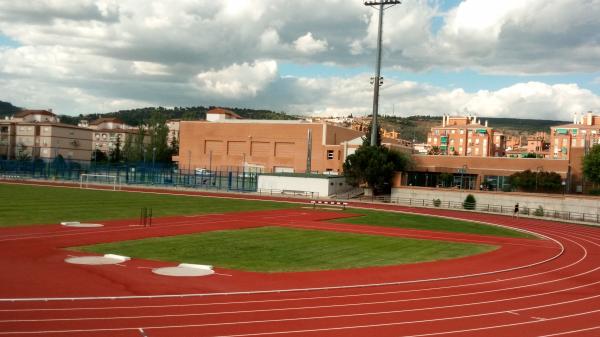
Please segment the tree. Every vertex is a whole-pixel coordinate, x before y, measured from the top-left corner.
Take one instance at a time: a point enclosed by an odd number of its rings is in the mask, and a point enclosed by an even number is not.
[[[122,161],[121,138],[119,134],[116,139],[115,145],[114,147],[110,152],[110,161],[113,162],[118,162]]]
[[[432,148],[428,151],[428,155],[440,155],[442,153],[440,147],[436,146],[432,146]]]
[[[406,170],[410,165],[410,157],[406,154],[394,151],[382,146],[369,146],[363,145],[353,154],[348,156],[343,166],[345,176],[348,183],[353,186],[358,186],[365,185],[373,189],[374,193],[383,192],[389,190],[391,181],[395,172]]]
[[[365,130],[366,134],[363,138],[363,146],[370,146],[371,144],[371,139],[372,121],[366,128]],[[381,128],[380,128],[376,136],[376,145],[379,146],[381,145],[382,133]]]
[[[593,183],[596,184],[600,183],[600,145],[594,145],[590,150],[588,154],[584,156],[583,161],[583,173],[586,178]]]
[[[108,158],[104,152],[98,149],[95,149],[92,153],[92,160],[96,162],[105,162],[109,159]]]
[[[125,143],[123,147],[123,153],[124,159],[128,162],[139,162],[143,160],[144,156],[144,140],[146,136],[146,131],[144,127],[140,125],[137,133],[129,133],[125,139]]]
[[[19,161],[30,161],[32,158],[31,154],[29,152],[25,146],[24,144],[19,144],[17,147],[16,155],[16,159]]]
[[[454,175],[450,173],[444,172],[439,175],[439,176],[438,184],[441,183],[442,187],[451,187],[453,183],[454,179]]]
[[[463,208],[469,210],[474,210],[476,205],[476,201],[475,197],[471,194],[468,194],[465,199],[463,203]]]
[[[533,172],[530,170],[525,170],[527,171],[517,172],[510,176],[510,182],[512,187],[518,190],[528,192],[540,192],[553,193],[560,192],[562,187],[562,178],[557,172]]]
[[[154,153],[156,162],[170,163],[172,160],[173,151],[167,142],[168,142],[168,138],[169,130],[166,124],[166,118],[162,114],[158,113],[154,113],[152,116],[148,126],[149,128],[148,132],[150,137],[150,144],[149,149],[151,149]]]

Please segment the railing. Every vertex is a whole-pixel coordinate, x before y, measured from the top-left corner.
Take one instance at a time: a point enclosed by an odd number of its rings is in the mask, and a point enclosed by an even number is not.
[[[447,201],[443,201],[439,199],[424,199],[402,198],[392,198],[389,196],[380,196],[366,197],[364,196],[353,200],[400,204],[411,206],[434,208],[457,209],[472,211],[510,215],[514,215],[515,205],[500,205]],[[600,224],[600,214],[572,212],[568,211],[561,211],[546,209],[541,207],[533,208],[520,206],[518,212],[518,216],[525,216],[535,218],[547,218],[577,222]]]

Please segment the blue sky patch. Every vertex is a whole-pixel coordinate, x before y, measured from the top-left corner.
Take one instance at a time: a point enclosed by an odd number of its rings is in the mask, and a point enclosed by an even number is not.
[[[5,46],[3,47],[8,47],[15,48],[20,46],[20,44],[16,41],[12,39],[7,36],[0,33],[0,47]]]

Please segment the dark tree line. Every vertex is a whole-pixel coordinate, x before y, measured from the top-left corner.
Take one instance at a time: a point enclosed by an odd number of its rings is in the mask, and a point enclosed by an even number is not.
[[[510,182],[512,187],[520,191],[529,192],[557,193],[562,191],[562,178],[557,172],[548,172],[544,171],[540,172],[534,172],[530,170],[520,172],[510,175]]]

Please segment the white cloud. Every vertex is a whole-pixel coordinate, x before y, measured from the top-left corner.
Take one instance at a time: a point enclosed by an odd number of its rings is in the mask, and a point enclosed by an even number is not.
[[[396,81],[388,79],[381,92],[380,105],[380,113],[391,115],[393,110],[399,116],[420,115],[462,114],[468,113],[489,117],[504,117],[509,116],[517,118],[570,120],[573,113],[591,110],[600,112],[600,96],[575,84],[559,84],[551,85],[539,82],[520,83],[494,91],[483,90],[475,92],[467,92],[462,88],[448,89],[410,81]],[[323,95],[315,95],[314,100],[291,105],[292,111],[302,113],[322,113],[334,115],[371,114],[372,88],[364,79],[369,75],[364,74],[350,78],[337,78],[319,79],[301,78],[297,80],[296,92],[319,92]]]
[[[18,47],[0,48],[0,79],[4,80],[0,99],[12,98],[17,105],[28,106],[28,101],[35,93],[37,104],[50,105],[73,115],[97,106],[93,97],[126,105],[132,102],[142,102],[154,105],[238,104],[299,112],[370,111],[371,100],[370,73],[360,77],[339,76],[327,78],[279,78],[277,64],[340,65],[339,69],[372,66],[377,32],[377,12],[356,1],[328,0],[279,1],[265,0],[181,0],[168,3],[157,0],[49,0],[13,1],[0,0],[0,33],[22,45]],[[458,7],[443,14],[436,6],[438,1],[410,0],[385,12],[384,41],[384,66],[410,70],[470,68],[480,73],[525,74],[568,73],[596,73],[600,65],[600,0],[462,1]],[[495,91],[467,92],[461,89],[445,89],[412,82],[394,82],[387,78],[381,103],[392,102],[405,114],[472,110],[481,114],[524,114],[530,117],[564,118],[578,108],[598,110],[597,96],[578,84],[550,85],[528,81]],[[69,105],[67,97],[77,102]],[[22,88],[8,93],[9,88]]]
[[[169,75],[168,68],[167,66],[158,63],[138,61],[133,61],[133,67],[135,74],[148,75],[153,75],[151,76],[160,75]]]
[[[256,96],[258,92],[262,90],[277,77],[277,63],[271,59],[265,61],[257,61],[251,64],[245,63],[239,65],[235,64],[229,67],[219,70],[200,73],[196,77],[198,86],[202,91],[234,99],[237,99],[248,96]]]
[[[320,40],[314,38],[311,32],[309,32],[294,41],[294,45],[296,50],[304,54],[314,54],[322,52],[327,50],[328,44],[326,40]]]

